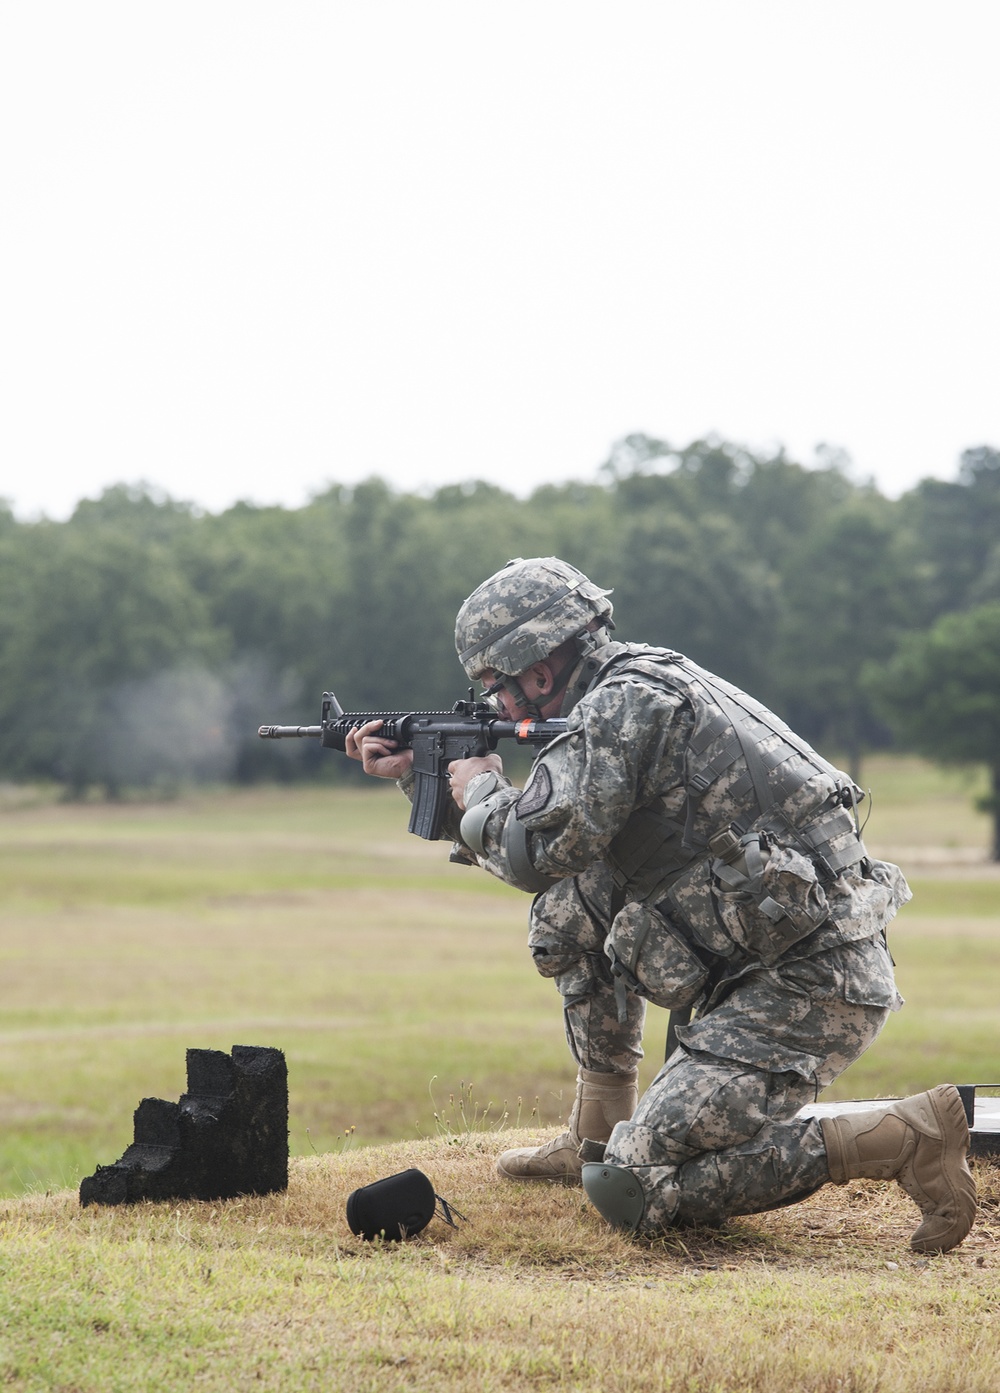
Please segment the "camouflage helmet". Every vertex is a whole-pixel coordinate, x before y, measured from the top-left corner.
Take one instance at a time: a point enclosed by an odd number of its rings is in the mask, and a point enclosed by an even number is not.
[[[511,677],[549,656],[562,642],[584,631],[594,618],[610,623],[613,608],[607,592],[594,585],[582,572],[556,557],[516,558],[480,585],[462,604],[456,620],[456,650],[469,678],[475,681],[487,668]]]

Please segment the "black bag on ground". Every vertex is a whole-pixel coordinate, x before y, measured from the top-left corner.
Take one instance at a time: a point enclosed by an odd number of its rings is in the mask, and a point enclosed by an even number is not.
[[[351,1233],[370,1241],[381,1235],[389,1242],[411,1237],[422,1231],[434,1215],[437,1198],[431,1180],[420,1169],[412,1168],[354,1190],[347,1199],[346,1214]]]

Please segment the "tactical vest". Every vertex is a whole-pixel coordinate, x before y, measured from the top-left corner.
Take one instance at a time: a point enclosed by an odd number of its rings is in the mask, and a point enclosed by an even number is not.
[[[635,811],[611,845],[608,857],[617,884],[634,900],[656,901],[694,861],[710,857],[725,862],[741,838],[760,831],[791,842],[814,863],[821,876],[829,880],[867,856],[857,828],[856,805],[862,792],[762,704],[675,651],[630,645],[627,653],[615,655],[601,667],[590,688],[634,677],[680,695],[694,717],[685,760],[685,810],[680,820],[669,816],[661,798]]]
[[[855,818],[859,790],[762,704],[674,651],[630,645],[607,658],[590,687],[635,679],[678,695],[690,721],[683,771],[683,805],[679,811],[676,785],[657,798],[634,811],[606,853],[616,887],[611,931],[605,947],[619,986],[619,1014],[624,1013],[624,985],[665,1007],[678,1008],[704,996],[756,964],[772,965],[787,953],[808,953],[838,941],[872,933],[878,926],[838,921],[825,891],[846,869],[868,860]]]

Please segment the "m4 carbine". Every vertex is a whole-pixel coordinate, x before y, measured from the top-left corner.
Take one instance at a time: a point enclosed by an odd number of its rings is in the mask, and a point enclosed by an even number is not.
[[[408,831],[428,840],[440,839],[451,803],[447,766],[454,760],[483,756],[496,749],[500,740],[507,739],[533,746],[543,746],[567,729],[566,719],[512,721],[500,718],[488,702],[475,700],[471,688],[468,700],[457,701],[450,712],[387,712],[345,713],[332,692],[323,693],[321,724],[305,726],[260,726],[258,737],[270,739],[304,737],[319,738],[323,746],[345,752],[348,731],[376,719],[383,723],[378,735],[396,743],[398,749],[413,748],[415,784]]]

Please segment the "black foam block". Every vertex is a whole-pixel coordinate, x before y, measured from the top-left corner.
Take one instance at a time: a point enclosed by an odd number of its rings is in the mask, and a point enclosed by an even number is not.
[[[177,1103],[151,1098],[142,1099],[134,1114],[134,1140],[117,1163],[100,1167],[80,1184],[80,1204],[124,1204],[146,1199],[222,1199],[244,1194],[266,1194],[288,1188],[288,1101],[287,1068],[283,1052],[269,1047],[234,1046],[231,1052],[191,1049],[187,1051],[188,1090]]]

